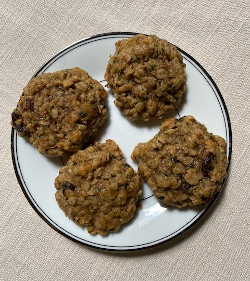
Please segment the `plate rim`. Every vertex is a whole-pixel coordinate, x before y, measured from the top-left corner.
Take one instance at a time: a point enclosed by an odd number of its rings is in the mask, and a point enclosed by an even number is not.
[[[204,73],[212,84],[216,91],[220,99],[226,117],[228,129],[228,147],[227,170],[227,175],[221,187],[220,191],[216,193],[210,201],[208,205],[198,213],[195,217],[199,215],[196,219],[192,219],[188,222],[188,226],[171,237],[161,242],[150,245],[144,246],[142,243],[142,247],[130,246],[119,246],[122,248],[118,248],[118,246],[113,246],[117,248],[112,248],[112,246],[106,245],[106,248],[94,245],[88,244],[82,241],[80,241],[68,235],[51,223],[46,217],[41,214],[31,199],[26,191],[19,174],[17,164],[15,160],[15,156],[14,133],[17,137],[17,133],[12,127],[11,132],[11,153],[12,161],[16,177],[21,188],[25,196],[29,203],[38,215],[51,227],[60,234],[69,239],[82,245],[98,250],[112,252],[128,252],[145,250],[155,248],[167,243],[179,237],[187,232],[194,226],[200,222],[209,211],[221,193],[227,181],[230,168],[231,159],[232,155],[232,130],[230,118],[228,110],[224,99],[217,85],[211,76],[199,62],[186,52],[182,50],[182,49],[175,45],[177,49],[187,57],[193,61]],[[40,71],[56,57],[67,50],[77,45],[82,42],[90,40],[101,37],[124,35],[133,36],[140,33],[132,32],[110,32],[106,33],[102,33],[87,37],[79,40],[67,46],[56,53],[52,56],[40,67],[38,69],[31,78],[36,77]],[[94,242],[89,241],[90,244]],[[136,248],[129,248],[134,247]]]

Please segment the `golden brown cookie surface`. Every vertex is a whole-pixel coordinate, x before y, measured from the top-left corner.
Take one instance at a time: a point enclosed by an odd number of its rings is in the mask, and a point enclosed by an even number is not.
[[[101,84],[89,76],[87,72],[76,67],[72,69],[67,69],[51,73],[42,74],[30,80],[28,84],[24,89],[23,94],[12,114],[12,125],[19,135],[26,138],[38,149],[40,153],[52,156],[59,156],[79,150],[88,139],[88,138],[96,133],[98,129],[107,119],[107,93]]]
[[[167,119],[162,123],[159,133],[152,139],[146,143],[141,143],[137,145],[132,154],[132,159],[138,162],[138,169],[143,179],[147,182],[154,192],[155,196],[163,203],[179,207],[204,205],[214,193],[219,191],[227,172],[226,144],[224,139],[207,132],[206,127],[195,120],[194,116],[185,116],[178,120],[173,118]]]
[[[118,145],[113,140],[107,140],[106,143],[93,145],[84,150],[80,150],[71,157],[65,166],[61,168],[60,173],[55,181],[56,193],[56,199],[60,207],[70,219],[80,226],[85,226],[90,234],[99,234],[104,236],[111,232],[118,232],[121,226],[130,220],[136,209],[136,205],[138,198],[141,193],[141,184],[139,176],[126,162]]]
[[[126,117],[131,120],[135,120],[140,119],[146,121],[154,117],[161,118],[165,113],[173,111],[180,104],[183,93],[186,91],[186,74],[182,56],[175,46],[163,39],[159,39],[156,35],[147,35],[139,34],[128,39],[119,40],[116,44],[116,52],[110,59],[106,70],[105,77],[109,87],[111,88],[116,98],[115,103],[121,110]]]

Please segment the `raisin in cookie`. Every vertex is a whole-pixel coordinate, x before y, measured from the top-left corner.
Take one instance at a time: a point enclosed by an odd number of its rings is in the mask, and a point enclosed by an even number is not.
[[[122,152],[116,143],[111,140],[107,140],[106,143],[93,145],[72,155],[66,165],[60,169],[60,173],[55,181],[55,186],[57,191],[55,196],[60,208],[64,211],[67,216],[80,226],[85,226],[90,234],[98,234],[104,236],[111,232],[116,232],[127,222],[131,219],[136,209],[136,205],[138,198],[141,193],[141,184],[139,175],[133,169],[123,158]]]
[[[154,117],[162,118],[165,113],[173,111],[180,104],[183,93],[186,91],[186,73],[182,55],[175,46],[169,43],[165,40],[159,38],[155,35],[147,35],[139,34],[128,39],[123,39],[115,43],[116,51],[114,55],[110,57],[105,74],[105,79],[112,90],[116,99],[115,102],[116,105],[128,119],[133,120],[140,119],[146,121]]]
[[[178,120],[173,118],[167,119],[162,123],[159,133],[152,139],[146,143],[139,143],[134,150],[132,154],[132,159],[138,162],[138,169],[140,174],[152,189],[155,195],[162,203],[179,207],[204,205],[214,193],[219,191],[227,173],[226,171],[227,167],[226,146],[225,140],[221,137],[208,133],[206,127],[198,122],[191,116],[186,116]]]
[[[52,156],[61,156],[68,153],[72,153],[82,148],[83,144],[87,141],[89,137],[95,134],[100,126],[107,120],[107,93],[99,82],[90,77],[87,72],[76,67],[72,69],[67,69],[51,73],[42,74],[30,80],[27,86],[25,87],[18,103],[12,114],[12,120],[11,124],[21,137],[25,137],[38,149],[40,153]]]

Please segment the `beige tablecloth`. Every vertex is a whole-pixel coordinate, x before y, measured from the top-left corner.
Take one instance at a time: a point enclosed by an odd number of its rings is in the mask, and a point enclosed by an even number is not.
[[[58,1],[4,0],[0,4],[0,28],[1,32],[0,53],[1,135],[0,172],[1,176],[0,205],[0,280],[153,280],[250,280],[250,164],[250,90],[249,86],[250,58],[250,2],[246,0],[222,0],[202,1],[184,0],[180,1],[150,0],[109,1],[93,0]],[[24,86],[37,69],[57,52],[74,42],[93,35],[114,31],[126,31],[155,34],[172,42],[195,58],[210,74],[221,91],[230,115],[233,134],[233,149],[231,165],[228,181],[216,204],[205,218],[185,234],[157,248],[137,252],[119,253],[98,251],[67,239],[55,231],[38,216],[26,199],[19,185],[12,165],[10,136],[11,132],[10,115]]]

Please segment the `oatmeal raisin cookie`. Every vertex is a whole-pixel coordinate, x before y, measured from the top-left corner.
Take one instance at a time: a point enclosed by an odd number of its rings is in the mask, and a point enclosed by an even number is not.
[[[141,193],[141,184],[139,175],[133,169],[123,158],[122,152],[116,143],[111,140],[107,140],[106,143],[97,143],[72,155],[66,165],[60,169],[60,173],[55,181],[56,193],[56,199],[60,207],[70,219],[80,226],[85,226],[90,234],[98,234],[104,236],[111,232],[117,232],[126,223],[131,219],[136,209],[136,205],[138,198]]]
[[[21,137],[25,137],[38,149],[40,153],[52,156],[61,156],[68,153],[72,153],[82,148],[83,144],[87,141],[89,137],[95,134],[100,126],[107,120],[107,93],[101,84],[89,76],[87,72],[76,67],[72,69],[66,69],[52,73],[44,73],[30,80],[27,86],[25,87],[18,103],[12,114],[12,120],[11,124]]]
[[[208,132],[205,126],[196,121],[193,116],[185,116],[178,120],[173,118],[167,119],[162,123],[159,133],[149,141],[145,143],[139,143],[134,150],[132,154],[132,159],[137,160],[139,173],[152,189],[155,195],[162,203],[179,207],[204,205],[212,195],[220,190],[227,173],[226,143],[222,137],[214,135]]]
[[[167,40],[161,39],[154,35],[147,35],[139,34],[128,39],[122,39],[116,43],[116,51],[114,55],[110,57],[105,74],[105,79],[112,90],[116,99],[115,102],[116,105],[128,119],[133,120],[141,119],[147,121],[154,117],[161,118],[168,112],[174,111],[180,103],[183,94],[186,90],[186,76],[185,65],[181,54],[174,45],[170,44]]]

